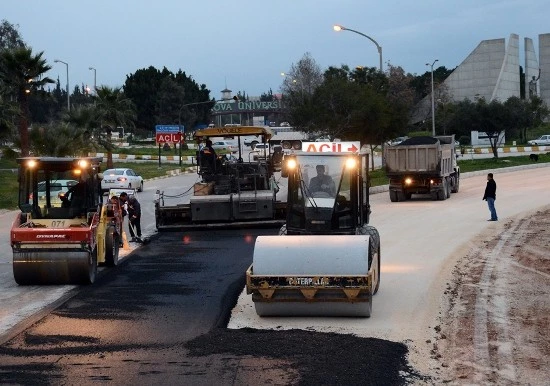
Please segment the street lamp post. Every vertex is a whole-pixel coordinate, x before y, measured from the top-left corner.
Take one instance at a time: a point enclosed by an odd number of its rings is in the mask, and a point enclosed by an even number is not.
[[[431,104],[432,124],[432,136],[435,136],[435,109],[434,88],[433,68],[436,62],[438,62],[438,59],[435,59],[433,63],[432,64],[428,63],[426,63],[426,65],[431,67]]]
[[[93,67],[89,67],[89,70],[93,70],[94,72],[94,92],[97,93],[96,88],[96,69]]]
[[[58,62],[65,64],[66,68],[66,74],[67,82],[66,86],[67,98],[67,107],[69,112],[70,110],[70,103],[69,84],[69,67],[68,63],[61,60],[55,59],[54,62],[56,63],[60,63]]]
[[[338,32],[344,30],[350,31],[365,37],[371,41],[376,45],[379,55],[379,68],[380,72],[383,72],[382,48],[374,39],[367,35],[355,30],[339,25],[334,25],[333,27],[334,31]]]

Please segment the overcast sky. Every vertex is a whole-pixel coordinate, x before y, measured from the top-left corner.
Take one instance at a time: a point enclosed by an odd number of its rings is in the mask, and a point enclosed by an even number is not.
[[[549,33],[550,0],[384,0],[380,1],[362,0],[251,0],[229,1],[207,0],[95,0],[91,1],[65,0],[0,0],[0,18],[19,26],[19,31],[26,43],[36,52],[43,51],[48,62],[53,67],[49,75],[53,79],[59,78],[63,88],[66,83],[66,66],[61,63],[54,63],[55,58],[69,63],[70,89],[82,84],[93,86],[94,76],[89,67],[97,68],[97,85],[122,86],[127,76],[137,70],[151,66],[176,72],[180,69],[211,90],[211,96],[218,99],[226,86],[234,92],[243,91],[253,97],[271,89],[277,94],[282,82],[281,72],[285,72],[308,51],[322,69],[339,65],[379,67],[379,55],[375,45],[364,37],[349,31],[335,32],[331,26],[339,24],[372,37],[382,46],[384,67],[389,63],[403,67],[406,72],[420,75],[430,68],[425,64],[438,59],[436,66],[457,67],[482,40],[508,37],[512,32],[520,35],[520,64],[522,64],[523,37],[532,37],[538,54],[538,34]]]

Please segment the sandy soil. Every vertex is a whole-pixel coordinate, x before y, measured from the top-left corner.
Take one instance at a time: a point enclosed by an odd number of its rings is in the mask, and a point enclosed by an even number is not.
[[[528,217],[517,216],[502,222],[498,228],[489,230],[474,240],[468,253],[457,264],[444,295],[444,309],[440,318],[440,324],[434,328],[437,336],[433,342],[432,357],[441,365],[433,371],[438,374],[442,383],[454,384],[549,385],[550,375],[550,210],[546,209]]]

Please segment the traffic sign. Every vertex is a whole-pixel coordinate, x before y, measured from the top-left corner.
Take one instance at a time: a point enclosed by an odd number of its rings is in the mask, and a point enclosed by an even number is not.
[[[184,131],[184,125],[155,125],[156,133],[156,143],[180,143],[182,140],[182,134]]]
[[[360,150],[361,146],[359,141],[349,141],[345,142],[302,142],[302,150],[306,152],[345,152],[356,153]]]
[[[182,134],[180,133],[156,133],[156,142],[159,143],[178,143],[182,141]]]

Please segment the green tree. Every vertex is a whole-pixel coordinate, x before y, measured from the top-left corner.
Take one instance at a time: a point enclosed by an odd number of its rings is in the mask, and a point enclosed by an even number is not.
[[[16,104],[9,100],[5,95],[7,95],[7,92],[0,90],[0,142],[6,141],[12,139],[16,131],[15,118],[18,112],[18,108]]]
[[[199,85],[190,77],[180,70],[175,74],[164,67],[162,71],[151,66],[146,69],[141,69],[128,76],[124,85],[124,93],[135,104],[137,113],[136,124],[137,128],[151,130],[159,123],[172,124],[183,124],[187,128],[195,127],[197,123],[209,121],[210,110],[215,102],[210,103],[210,92],[204,84]],[[160,118],[164,122],[159,122]]]
[[[33,93],[43,88],[43,86],[49,83],[53,83],[52,79],[42,76],[52,68],[46,64],[46,60],[42,58],[43,52],[34,55],[31,48],[21,47],[13,49],[0,51],[0,79],[6,86],[9,93],[18,103],[19,111],[18,129],[22,156],[29,156],[29,135],[28,133],[30,120],[29,103],[29,94]]]
[[[30,133],[33,154],[59,157],[72,156],[81,156],[86,155],[86,151],[89,146],[83,130],[66,123],[52,123],[38,128],[33,128]]]
[[[125,96],[121,88],[113,88],[106,86],[101,86],[96,89],[97,95],[95,109],[96,107],[101,129],[104,129],[106,134],[107,165],[108,169],[113,167],[112,152],[113,148],[112,141],[112,131],[119,127],[130,127],[134,125],[134,121],[136,117],[135,107],[131,100]]]
[[[25,47],[25,43],[19,33],[18,29],[19,25],[14,25],[3,19],[0,23],[0,50],[18,48]]]
[[[276,100],[275,96],[274,96],[271,87],[267,93],[262,93],[260,96],[260,101],[265,101],[267,102]]]

